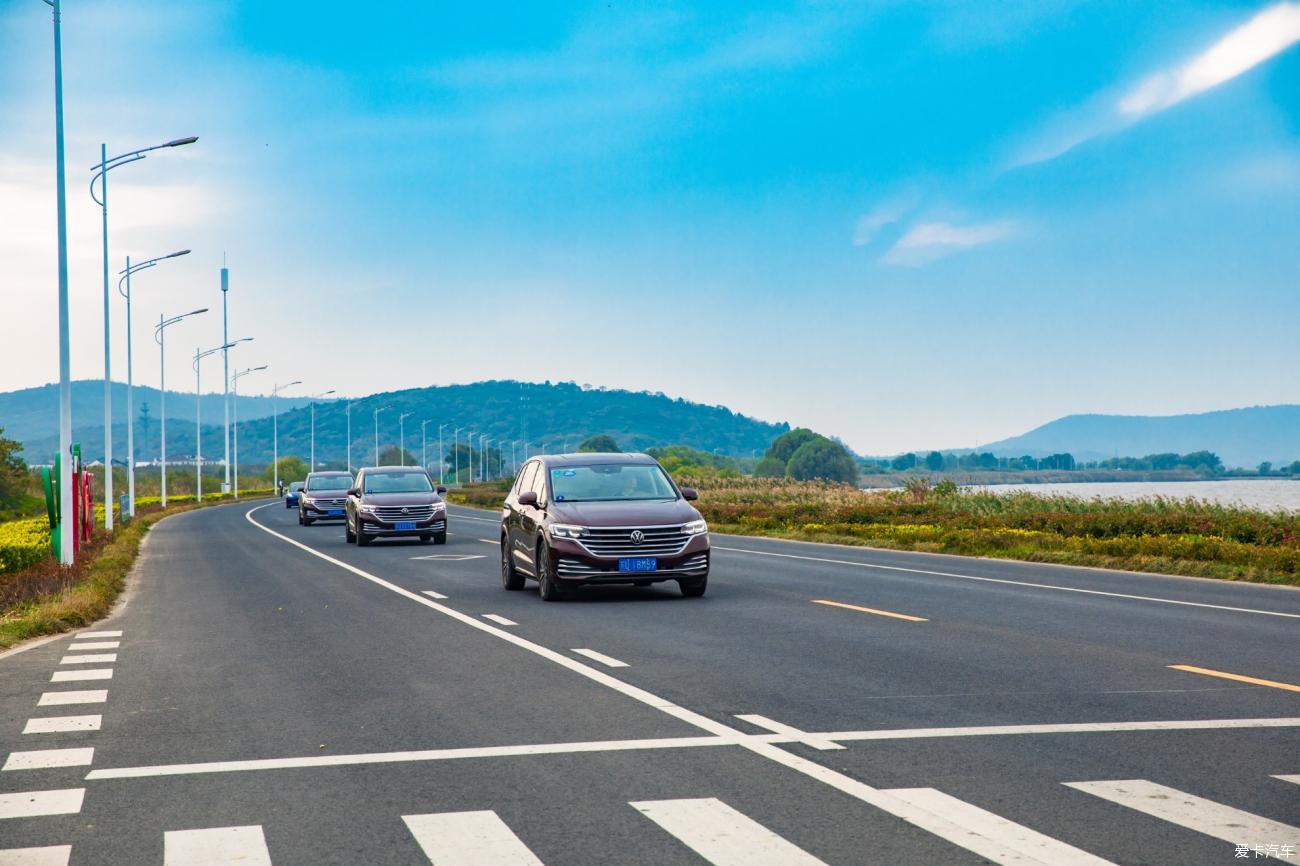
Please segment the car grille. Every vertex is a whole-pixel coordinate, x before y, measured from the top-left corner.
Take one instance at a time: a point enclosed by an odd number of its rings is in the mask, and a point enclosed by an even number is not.
[[[436,534],[446,530],[446,520],[438,520],[425,527],[418,528],[420,533]],[[379,534],[393,530],[387,528],[363,521],[360,525],[365,533],[370,534]]]
[[[318,508],[343,508],[346,503],[346,499],[342,498],[331,499],[319,498],[309,498],[310,503]]]
[[[681,524],[670,526],[607,528],[593,527],[578,542],[594,556],[615,558],[620,557],[671,557],[681,552],[692,536],[684,535]],[[643,535],[641,543],[633,543],[632,536],[635,531]]]
[[[389,522],[396,521],[420,521],[429,519],[433,514],[434,510],[432,505],[425,505],[421,506],[379,506],[372,515],[381,520]]]
[[[577,558],[564,556],[558,557],[556,564],[557,576],[563,578],[583,578],[595,576],[611,577],[615,576],[629,580],[634,580],[641,576],[648,577],[660,572],[681,573],[702,573],[708,569],[708,556],[705,552],[691,556],[680,564],[668,567],[661,566],[658,572],[637,573],[633,572],[622,573],[611,567],[603,567],[587,563]]]

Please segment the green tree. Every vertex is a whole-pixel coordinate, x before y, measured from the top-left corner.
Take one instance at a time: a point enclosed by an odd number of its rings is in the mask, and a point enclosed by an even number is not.
[[[621,452],[617,443],[611,436],[604,434],[598,434],[590,437],[581,442],[578,446],[577,451],[581,453],[586,452],[613,453]]]
[[[917,456],[913,453],[905,453],[894,458],[890,463],[891,468],[898,471],[903,471],[914,468],[917,464]]]
[[[28,480],[28,470],[26,464],[18,454],[22,449],[21,443],[3,436],[4,428],[0,427],[0,506],[7,506],[17,502],[26,495]]]
[[[786,463],[771,456],[766,456],[759,460],[755,467],[754,474],[755,477],[784,477],[786,473]]]
[[[769,457],[779,461],[785,467],[795,452],[805,443],[823,437],[807,428],[797,428],[777,437],[767,451],[764,457]]]
[[[380,466],[419,466],[419,457],[408,450],[403,450],[393,445],[381,447],[380,456]]]
[[[799,480],[811,480],[818,479],[848,483],[856,483],[858,476],[857,462],[847,450],[840,444],[824,437],[818,437],[812,440],[807,441],[796,450],[787,464],[787,475]]]
[[[279,478],[286,483],[305,480],[309,470],[307,463],[297,456],[290,455],[280,458],[278,462],[279,470]],[[275,475],[275,466],[268,466],[262,477],[268,482],[273,482]]]
[[[925,458],[925,467],[931,471],[943,471],[945,462],[944,456],[941,452],[935,451],[931,451]]]

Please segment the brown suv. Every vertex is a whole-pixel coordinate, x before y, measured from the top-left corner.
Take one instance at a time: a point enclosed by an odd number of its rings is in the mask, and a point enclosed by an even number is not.
[[[501,567],[503,587],[508,590],[522,590],[526,578],[536,579],[542,599],[556,601],[574,587],[599,584],[632,584],[640,586],[676,579],[684,596],[699,597],[706,592],[710,552],[707,525],[690,502],[698,498],[694,490],[677,487],[657,461],[644,454],[588,453],[540,456],[525,463],[504,503],[501,534]]]
[[[416,536],[423,542],[445,543],[447,529],[445,504],[440,495],[446,492],[446,487],[435,487],[426,471],[418,467],[387,466],[362,468],[348,492],[345,507],[345,537],[347,542],[365,546],[375,537]]]

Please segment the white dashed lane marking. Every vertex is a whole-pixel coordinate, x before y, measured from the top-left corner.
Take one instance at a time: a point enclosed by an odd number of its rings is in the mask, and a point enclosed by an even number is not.
[[[49,706],[78,704],[101,703],[106,702],[108,690],[85,690],[83,691],[70,691],[48,692],[43,693],[38,702],[38,706]]]
[[[435,599],[441,599],[445,600],[449,597],[445,595],[435,591],[427,590],[422,592],[423,594]]]
[[[76,766],[87,766],[92,764],[94,752],[92,747],[46,750],[18,751],[11,753],[0,771],[8,771]],[[0,865],[5,862],[0,858]]]
[[[501,625],[506,626],[516,626],[518,623],[496,614],[483,614],[484,618]]]
[[[598,652],[594,650],[583,648],[576,648],[571,651],[583,656],[601,663],[609,667],[614,668],[629,667],[628,664],[612,657]]]

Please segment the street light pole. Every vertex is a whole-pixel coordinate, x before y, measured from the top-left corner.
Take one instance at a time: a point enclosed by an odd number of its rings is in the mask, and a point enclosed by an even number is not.
[[[443,428],[451,425],[447,423],[439,424],[438,430],[439,462],[439,485],[444,484],[445,454],[443,448]]]
[[[264,365],[254,368],[248,368],[232,375],[230,385],[234,397],[233,406],[233,434],[234,438],[232,451],[234,463],[233,478],[233,491],[235,499],[239,497],[238,474],[238,437],[237,404],[237,387],[238,379],[252,372],[266,370],[268,365]]]
[[[220,351],[225,358],[228,349],[239,343],[251,341],[252,337],[246,337],[206,351],[196,350],[196,354],[192,365],[196,375],[196,449],[195,453],[196,465],[196,501],[201,501],[202,491],[201,420],[201,360]]]
[[[427,425],[431,421],[427,419],[421,421],[421,437],[422,441],[421,462],[422,467],[426,472],[428,471],[427,460]]]
[[[314,473],[316,466],[314,448],[315,426],[315,401],[324,396],[335,393],[334,389],[312,396],[312,401],[310,405],[311,411],[310,456],[310,471]]]
[[[57,243],[59,363],[60,376],[59,471],[60,510],[59,551],[61,565],[71,566],[74,562],[72,467],[72,434],[67,239],[66,200],[62,79],[61,14],[60,0],[45,0],[53,9],[53,27],[55,119]]]
[[[404,467],[405,463],[404,422],[405,418],[414,413],[408,412],[399,414],[399,453],[400,465]]]
[[[198,137],[189,137],[120,155],[111,159],[107,158],[106,144],[101,143],[101,163],[91,167],[90,196],[101,207],[102,247],[104,362],[104,413],[105,443],[104,454],[105,476],[105,529],[113,529],[112,504],[112,421],[111,398],[111,326],[108,238],[107,173],[114,168],[141,159],[150,151],[165,147],[172,147],[196,142]],[[95,180],[100,181],[100,196],[95,195]]]
[[[347,468],[350,473],[352,469],[351,452],[352,437],[351,436],[351,423],[350,414],[353,402],[349,401],[346,405],[345,413],[346,415],[346,434]]]
[[[126,257],[126,267],[120,274],[118,289],[126,301],[127,345],[127,438],[128,464],[128,514],[134,518],[135,512],[135,484],[136,452],[134,442],[133,375],[133,346],[131,276],[135,272],[153,267],[163,260],[188,255],[191,251],[186,249],[132,265],[129,256]]]
[[[278,405],[276,401],[279,391],[301,383],[300,379],[281,385],[273,385],[272,394],[273,422],[273,486],[278,496],[279,490],[278,463]]]
[[[380,464],[378,421],[379,413],[392,407],[390,406],[384,406],[373,409],[374,431],[375,465],[377,468]]]
[[[477,435],[477,431],[469,430],[466,432],[467,448],[467,454],[466,469],[468,470],[470,483],[474,482],[474,442]],[[463,483],[458,471],[457,478],[458,482]]]
[[[209,308],[202,308],[182,315],[167,318],[160,313],[160,321],[155,330],[154,337],[160,348],[160,459],[161,481],[161,507],[166,509],[167,501],[166,419],[165,404],[165,332],[166,328],[192,316],[207,312]]]

